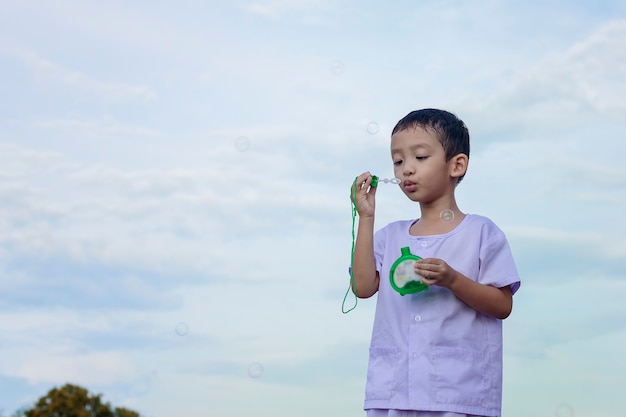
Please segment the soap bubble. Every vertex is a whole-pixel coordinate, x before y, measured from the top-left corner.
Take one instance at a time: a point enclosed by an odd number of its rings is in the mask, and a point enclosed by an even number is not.
[[[452,210],[446,209],[447,210],[443,210],[440,214],[440,218],[442,222],[447,223],[451,223],[454,219],[454,214]]]
[[[336,60],[332,62],[330,68],[331,72],[335,75],[339,75],[343,73],[344,69],[344,64],[340,61]]]
[[[374,135],[378,133],[379,131],[379,127],[378,123],[371,121],[373,122],[368,123],[366,128],[367,132],[371,135]]]
[[[573,417],[574,415],[574,411],[572,406],[564,403],[557,406],[555,412],[555,417]]]
[[[180,336],[184,336],[188,334],[189,328],[189,327],[186,323],[182,322],[181,322],[176,325],[175,330],[176,334]]]
[[[247,372],[250,377],[256,379],[260,378],[263,374],[264,372],[264,368],[262,364],[258,362],[252,362],[248,367]]]
[[[247,151],[250,147],[250,139],[245,136],[241,136],[235,139],[235,146],[238,151],[243,152]]]

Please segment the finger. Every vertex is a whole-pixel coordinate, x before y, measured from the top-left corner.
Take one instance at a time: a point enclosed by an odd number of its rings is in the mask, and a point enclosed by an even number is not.
[[[423,259],[416,260],[415,263],[415,267],[421,269],[429,269],[431,266],[427,259],[421,258]]]
[[[373,197],[375,197],[376,192],[378,188],[379,187],[370,187],[368,193]],[[371,176],[370,178],[370,184],[371,182]]]
[[[427,274],[419,274],[423,277],[422,282],[426,284],[431,284],[436,282],[436,279],[433,277]]]
[[[351,189],[351,195],[353,199],[354,199],[359,192],[362,192],[364,182],[367,180],[368,176],[370,176],[369,172],[365,172],[356,177],[352,184]]]
[[[424,269],[416,265],[414,269],[416,274],[417,274],[423,277],[424,278],[428,279],[430,271]]]
[[[436,281],[431,277],[426,275],[422,275],[423,280],[422,278],[421,282],[426,285],[429,286],[433,285]]]
[[[365,171],[367,172],[364,172],[358,176],[356,181],[359,186],[360,186],[367,182],[368,178],[371,182],[371,174],[369,171]]]

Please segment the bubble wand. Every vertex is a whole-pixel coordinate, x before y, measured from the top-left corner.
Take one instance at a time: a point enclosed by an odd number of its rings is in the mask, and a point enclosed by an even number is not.
[[[348,288],[344,296],[342,304],[342,312],[346,314],[355,309],[358,303],[358,299],[356,296],[356,288],[354,283],[354,279],[352,266],[354,262],[355,232],[355,221],[357,213],[355,201],[356,187],[357,178],[356,177],[351,188],[350,195],[352,218],[352,236],[351,259],[349,270],[350,279]],[[372,175],[372,179],[370,185],[372,187],[378,186],[379,182],[395,184],[399,184],[402,181],[398,178],[386,179],[379,179],[379,176]],[[346,310],[344,305],[351,289],[355,297],[355,303],[350,309]]]

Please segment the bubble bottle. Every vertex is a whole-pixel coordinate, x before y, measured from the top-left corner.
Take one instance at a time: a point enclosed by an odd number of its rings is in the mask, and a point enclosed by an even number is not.
[[[422,283],[423,277],[415,272],[415,262],[423,258],[411,253],[409,247],[401,247],[401,255],[392,265],[390,271],[390,281],[392,288],[402,295],[411,294],[426,290],[428,290],[428,286]]]

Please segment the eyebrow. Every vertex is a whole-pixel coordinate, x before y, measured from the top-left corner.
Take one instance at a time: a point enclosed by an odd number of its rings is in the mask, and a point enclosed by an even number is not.
[[[409,148],[411,150],[419,149],[420,148],[429,150],[430,148],[431,147],[427,144],[418,143],[418,144],[411,145]],[[391,153],[401,153],[402,151],[401,149],[397,148],[391,148]]]

